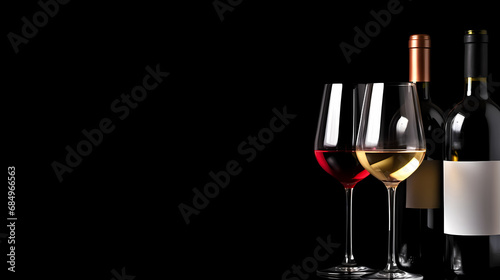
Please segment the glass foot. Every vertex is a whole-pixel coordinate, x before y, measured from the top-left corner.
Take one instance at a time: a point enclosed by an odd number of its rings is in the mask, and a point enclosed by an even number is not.
[[[372,274],[361,275],[360,279],[367,279],[365,280],[374,279],[385,279],[396,280],[400,279],[417,280],[422,280],[423,276],[419,274],[415,274],[406,272],[398,269],[398,270],[391,271],[387,271],[383,270]]]
[[[317,271],[317,275],[324,278],[335,279],[360,279],[359,277],[364,274],[371,273],[375,272],[375,270],[364,266],[359,266],[355,265],[353,266],[340,265],[326,269]]]

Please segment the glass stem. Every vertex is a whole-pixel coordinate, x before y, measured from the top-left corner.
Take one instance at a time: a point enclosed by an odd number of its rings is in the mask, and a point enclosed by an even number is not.
[[[397,265],[395,256],[396,228],[396,209],[395,205],[396,195],[396,190],[398,183],[386,183],[387,191],[388,189],[389,223],[388,246],[388,250],[387,263],[384,271],[389,272],[393,272],[399,269]]]
[[[351,187],[345,187],[346,197],[346,228],[345,257],[343,262],[341,263],[344,265],[351,266],[355,266],[356,264],[355,260],[354,259],[352,245],[352,198],[353,186],[349,186]]]

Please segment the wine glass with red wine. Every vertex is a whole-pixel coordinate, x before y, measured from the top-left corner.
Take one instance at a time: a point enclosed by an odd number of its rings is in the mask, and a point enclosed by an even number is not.
[[[345,256],[342,264],[326,269],[317,271],[317,275],[325,278],[350,279],[368,273],[375,271],[367,267],[358,265],[354,259],[352,247],[352,199],[353,189],[355,185],[369,175],[369,174],[359,162],[356,155],[356,140],[361,110],[366,84],[350,84],[334,83],[325,85],[315,143],[315,156],[320,166],[344,186],[346,195],[346,235]]]

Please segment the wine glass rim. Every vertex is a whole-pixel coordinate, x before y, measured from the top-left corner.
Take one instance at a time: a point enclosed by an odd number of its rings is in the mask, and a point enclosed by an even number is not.
[[[331,83],[326,83],[323,85],[361,85],[378,84],[382,84],[390,86],[408,86],[415,85],[415,83],[413,82],[329,82]]]
[[[323,84],[325,85],[365,85],[370,83],[368,82],[332,82],[328,83]]]
[[[384,84],[386,86],[412,86],[416,84],[412,82],[375,82],[373,83],[367,83],[370,84]]]

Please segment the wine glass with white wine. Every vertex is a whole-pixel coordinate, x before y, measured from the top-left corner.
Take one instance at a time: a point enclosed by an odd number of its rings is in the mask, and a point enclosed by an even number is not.
[[[396,191],[399,183],[411,175],[419,166],[424,158],[426,145],[419,104],[415,85],[411,83],[375,83],[367,84],[356,145],[356,151],[357,157],[362,166],[371,174],[384,183],[388,191],[389,213],[389,225],[388,254],[386,267],[378,272],[361,276],[361,279],[424,279],[421,275],[409,273],[400,269],[396,263],[395,244],[396,232],[395,207]]]

